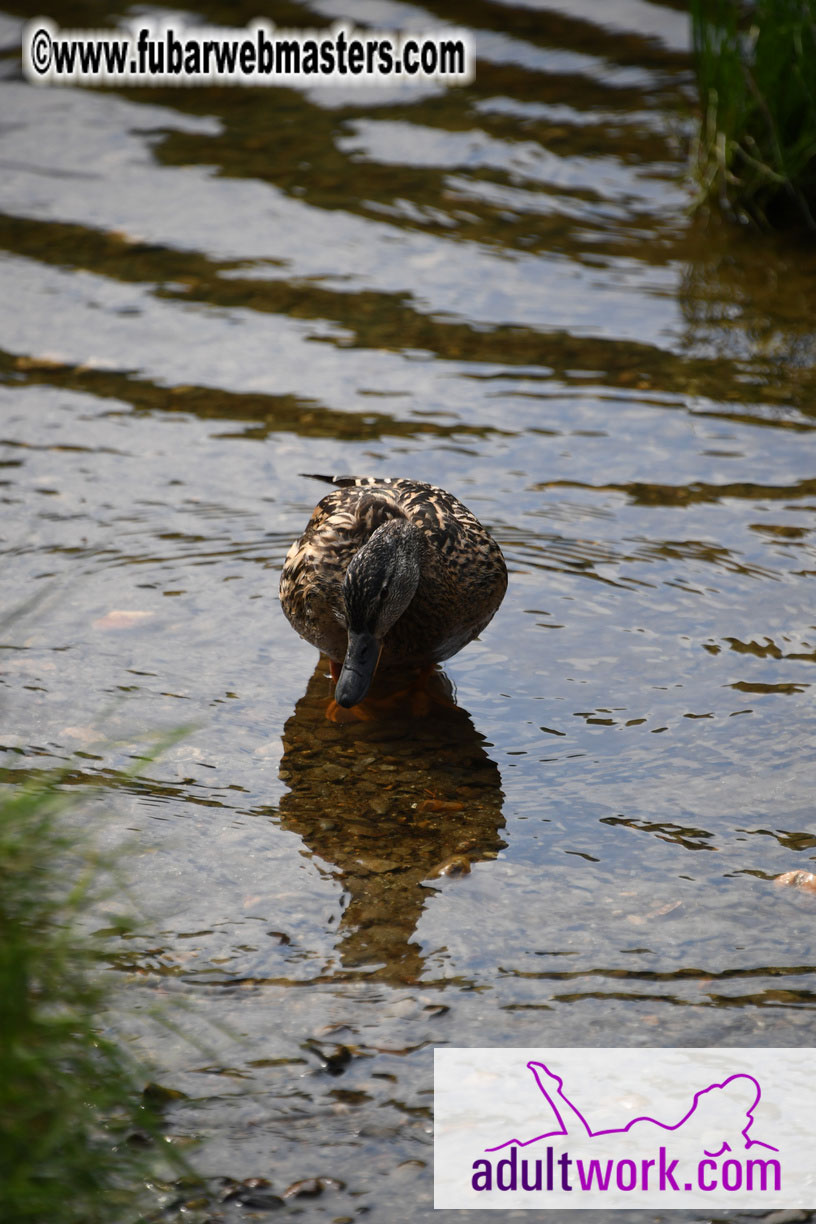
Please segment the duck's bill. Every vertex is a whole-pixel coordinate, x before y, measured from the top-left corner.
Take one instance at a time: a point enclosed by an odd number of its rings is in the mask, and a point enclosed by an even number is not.
[[[350,631],[346,655],[335,690],[335,699],[339,706],[348,708],[357,704],[365,698],[373,678],[379,658],[381,646],[371,633],[355,633]]]

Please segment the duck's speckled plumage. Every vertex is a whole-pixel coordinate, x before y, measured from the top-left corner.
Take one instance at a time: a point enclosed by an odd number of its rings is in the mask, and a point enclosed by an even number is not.
[[[284,613],[298,633],[340,665],[347,649],[347,611],[343,583],[350,562],[378,528],[393,518],[417,527],[420,577],[409,606],[383,637],[380,668],[428,665],[451,657],[484,629],[501,603],[507,587],[507,572],[500,548],[476,518],[459,500],[441,488],[405,478],[319,477],[339,486],[318,503],[301,538],[291,546],[281,574],[280,597]],[[365,572],[356,581],[365,590]]]

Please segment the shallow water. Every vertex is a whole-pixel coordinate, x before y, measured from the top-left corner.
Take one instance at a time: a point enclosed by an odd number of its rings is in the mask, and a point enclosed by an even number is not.
[[[685,15],[673,6],[626,0],[591,3],[413,6],[322,1],[279,8],[278,24],[304,28],[342,16],[390,28],[469,24],[480,53],[475,82],[465,89],[35,90],[18,77],[19,14],[0,18],[0,278],[3,608],[25,612],[3,630],[2,706],[7,777],[71,760],[71,781],[108,781],[92,808],[104,846],[118,848],[143,925],[114,964],[125,1002],[111,1021],[186,1099],[168,1117],[174,1135],[204,1137],[197,1161],[210,1177],[268,1178],[277,1194],[304,1177],[334,1178],[317,1198],[292,1197],[290,1208],[309,1220],[431,1219],[432,1047],[442,1045],[813,1045],[816,996],[816,898],[770,881],[813,862],[816,463],[813,452],[816,253],[785,239],[760,240],[705,218],[689,221],[686,160],[693,95]],[[451,488],[499,538],[512,575],[506,602],[483,637],[445,667],[459,706],[426,720],[335,727],[323,718],[331,684],[278,610],[277,571],[322,490],[298,472],[406,474]],[[187,736],[133,776],[134,758],[157,733],[188,726]],[[56,3],[48,11],[62,25],[113,24],[117,15],[89,20]],[[184,1016],[176,1037],[150,1018],[156,1003]],[[212,7],[207,19],[242,23],[256,6]],[[228,1219],[253,1217],[234,1202],[217,1208]]]

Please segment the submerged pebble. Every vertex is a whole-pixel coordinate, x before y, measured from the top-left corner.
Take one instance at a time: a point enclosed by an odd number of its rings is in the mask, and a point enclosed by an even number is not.
[[[303,1179],[291,1184],[283,1193],[284,1199],[299,1197],[316,1197],[329,1189],[343,1189],[343,1183],[336,1179],[323,1176]]]
[[[776,885],[796,887],[803,891],[816,892],[816,874],[802,870],[796,870],[784,873],[774,878],[774,882]]]
[[[428,878],[435,878],[443,876],[455,876],[469,874],[471,870],[471,865],[469,860],[465,856],[459,855],[454,855],[431,870],[428,875]]]

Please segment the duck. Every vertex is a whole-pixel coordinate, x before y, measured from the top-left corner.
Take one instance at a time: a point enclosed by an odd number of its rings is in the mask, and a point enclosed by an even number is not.
[[[281,572],[279,597],[284,614],[298,634],[328,656],[335,685],[334,703],[346,709],[360,705],[368,693],[375,676],[429,669],[456,654],[484,630],[502,603],[507,587],[507,569],[500,547],[482,524],[455,496],[438,486],[407,478],[308,474],[335,487],[317,504],[301,537],[290,547]]]

